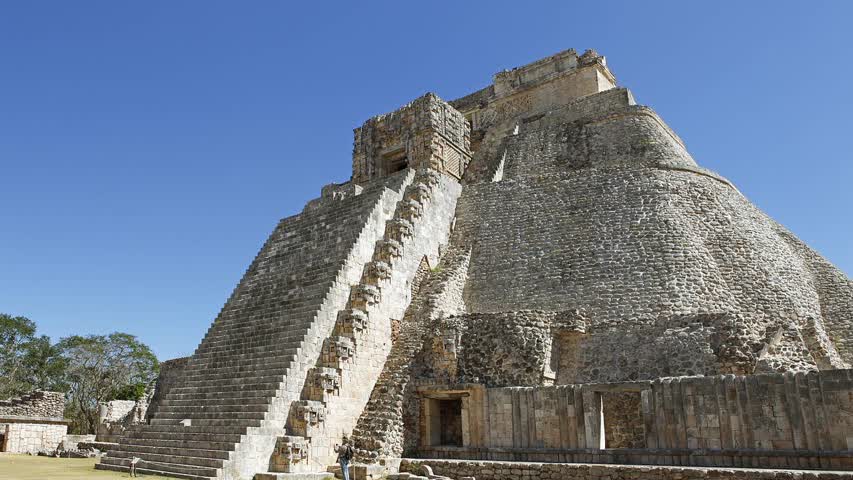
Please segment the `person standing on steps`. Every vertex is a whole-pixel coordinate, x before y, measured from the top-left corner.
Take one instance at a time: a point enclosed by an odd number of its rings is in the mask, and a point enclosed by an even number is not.
[[[341,467],[344,480],[350,480],[349,473],[349,464],[355,453],[349,443],[348,437],[344,434],[341,446],[339,445],[335,444],[334,449],[338,454],[337,459]]]

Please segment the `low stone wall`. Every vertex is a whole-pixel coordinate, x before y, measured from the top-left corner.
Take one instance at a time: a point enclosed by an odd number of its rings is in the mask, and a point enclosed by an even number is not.
[[[400,471],[420,474],[422,465],[429,465],[436,474],[453,478],[474,477],[478,480],[516,480],[520,479],[537,480],[561,480],[565,479],[582,480],[697,480],[702,479],[731,480],[830,480],[853,478],[853,473],[843,472],[788,471],[767,470],[710,468],[637,466],[627,465],[605,465],[507,462],[413,460],[404,458],[400,466]]]
[[[66,435],[62,443],[62,447],[66,450],[77,450],[79,444],[90,444],[96,441],[96,435]]]
[[[586,449],[561,450],[557,449],[477,448],[429,447],[420,450],[419,457],[426,459],[459,460],[481,460],[507,462],[568,463],[646,465],[696,467],[798,469],[853,471],[853,452],[829,452],[789,450],[785,451],[729,450],[651,449],[608,449],[604,450]]]
[[[675,465],[853,469],[853,370],[831,370],[821,372],[732,376],[667,378],[655,381],[534,387],[488,388],[473,384],[419,387],[423,404],[421,415],[424,425],[443,424],[426,405],[435,399],[458,398],[462,400],[463,444],[455,448],[442,447],[439,436],[423,436],[418,457],[518,461],[659,464]],[[625,402],[613,403],[614,409],[607,409],[608,398],[614,395],[633,395],[640,407],[628,409]],[[629,442],[608,442],[607,433],[630,432]],[[628,445],[630,449],[607,447]]]
[[[0,452],[35,454],[41,452],[50,452],[56,449],[65,438],[67,431],[67,422],[60,419],[9,417],[0,417],[0,433],[2,433],[2,444],[0,444]]]
[[[63,414],[65,402],[63,393],[59,392],[41,391],[35,391],[29,394],[7,400],[0,401],[0,416],[44,417],[61,418]]]

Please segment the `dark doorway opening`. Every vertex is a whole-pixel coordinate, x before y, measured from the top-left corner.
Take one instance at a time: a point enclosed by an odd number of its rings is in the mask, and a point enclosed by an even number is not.
[[[452,400],[439,400],[439,411],[441,427],[440,441],[440,445],[445,446],[456,446],[461,447],[463,444],[462,421],[462,399],[456,399]]]
[[[643,416],[640,392],[607,392],[601,394],[604,422],[605,448],[610,449],[639,449],[646,448],[645,441],[645,426]]]
[[[383,169],[386,175],[389,175],[404,170],[409,167],[408,160],[405,149],[403,148],[386,153],[382,155]]]

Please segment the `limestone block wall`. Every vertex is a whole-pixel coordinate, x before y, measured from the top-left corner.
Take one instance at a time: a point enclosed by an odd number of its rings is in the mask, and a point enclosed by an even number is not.
[[[776,466],[793,467],[853,469],[853,370],[834,370],[818,372],[741,376],[685,377],[619,384],[592,384],[545,387],[487,388],[483,397],[477,395],[482,387],[461,385],[420,387],[426,399],[444,392],[468,391],[471,399],[483,398],[482,403],[472,402],[462,420],[469,422],[470,442],[465,448],[449,449],[422,445],[421,454],[428,458],[472,458],[508,460],[592,462],[771,467]],[[633,416],[641,426],[644,440],[621,448],[604,450],[608,445],[606,435],[620,428],[637,428],[623,402],[615,405],[623,410],[609,410],[603,404],[614,394],[634,396],[639,402],[639,410]],[[607,428],[610,421],[619,424]]]
[[[40,452],[53,452],[65,438],[67,431],[67,424],[61,423],[13,423],[3,424],[4,419],[0,417],[0,434],[4,427],[3,443],[0,447],[0,452],[36,454]]]
[[[62,418],[65,404],[64,393],[60,392],[40,391],[36,391],[29,394],[6,400],[0,400],[0,416],[44,417],[57,418]]]
[[[485,131],[513,118],[542,112],[558,105],[563,105],[577,99],[616,87],[615,79],[607,68],[604,58],[591,51],[579,58],[574,50],[569,50],[512,70],[497,73],[494,78],[493,85],[450,103],[458,109],[470,120],[474,131]]]
[[[720,480],[777,480],[781,478],[795,480],[837,480],[853,478],[853,474],[841,472],[762,470],[754,469],[739,469],[704,467],[668,467],[617,465],[601,465],[546,463],[434,460],[404,459],[400,467],[401,471],[421,476],[423,465],[430,466],[435,474],[458,479],[467,477],[482,480],[514,480],[523,479],[560,480],[566,479],[581,480],[703,480],[707,479]]]

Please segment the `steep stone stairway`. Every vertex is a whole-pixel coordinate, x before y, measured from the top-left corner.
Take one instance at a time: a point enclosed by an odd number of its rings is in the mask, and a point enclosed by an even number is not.
[[[433,265],[437,262],[440,247],[448,239],[461,186],[455,179],[431,170],[419,171],[399,203],[392,219],[387,223],[384,236],[376,244],[372,258],[365,266],[361,280],[351,288],[346,308],[340,311],[332,334],[323,341],[322,352],[316,364],[309,372],[300,400],[291,405],[285,436],[279,438],[270,465],[271,472],[303,473],[324,471],[335,459],[333,447],[352,431],[382,370],[392,345],[392,321],[400,321],[411,300],[412,288],[424,257],[431,258]],[[264,474],[262,478],[275,478],[270,474]]]
[[[362,462],[375,463],[382,457],[388,458],[401,456],[404,448],[404,408],[407,404],[407,397],[412,395],[412,371],[415,357],[422,349],[432,322],[439,318],[464,313],[462,294],[470,258],[471,248],[450,246],[443,255],[437,270],[430,275],[404,316],[398,337],[394,344],[381,373],[371,393],[370,398],[353,431],[351,438],[356,450],[356,459]]]
[[[315,365],[324,345],[319,341],[332,330],[337,314],[349,301],[350,286],[358,281],[366,263],[373,257],[373,246],[385,233],[386,225],[415,175],[410,170],[382,181],[347,199],[327,202],[281,222],[265,244],[185,368],[175,386],[169,390],[149,424],[127,430],[116,447],[96,467],[107,470],[127,470],[133,456],[141,459],[136,468],[142,472],[192,479],[245,479],[266,468],[277,438],[283,431],[293,401],[298,399],[310,367]]]

